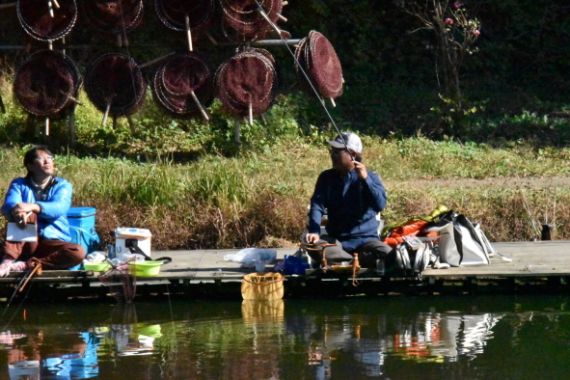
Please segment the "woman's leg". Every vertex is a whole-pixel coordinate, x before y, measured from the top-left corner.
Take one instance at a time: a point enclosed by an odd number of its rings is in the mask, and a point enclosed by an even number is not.
[[[68,269],[82,262],[85,256],[85,251],[80,245],[72,243],[56,240],[41,240],[38,247],[33,256],[33,261],[41,263],[42,267],[45,269]]]
[[[12,271],[22,271],[26,269],[26,260],[33,255],[38,246],[38,242],[17,242],[5,241],[0,248],[0,254],[2,259],[0,263],[0,277],[5,277]]]

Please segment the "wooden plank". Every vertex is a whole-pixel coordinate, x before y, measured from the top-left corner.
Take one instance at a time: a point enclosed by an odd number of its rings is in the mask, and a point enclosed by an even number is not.
[[[40,275],[34,277],[33,281],[61,282],[65,282],[84,281],[85,279],[94,278],[95,274],[90,271],[80,271],[58,270],[46,270]],[[9,276],[4,278],[0,277],[0,286],[4,283],[13,283],[19,281],[23,274],[22,272],[13,272],[9,274]]]
[[[543,241],[539,242],[510,242],[493,244],[500,254],[512,258],[512,262],[503,261],[498,255],[492,258],[491,264],[487,266],[463,267],[444,269],[427,269],[421,274],[425,278],[485,278],[518,277],[570,276],[570,241]],[[145,283],[165,283],[182,281],[197,282],[233,282],[240,281],[244,274],[252,272],[253,269],[240,268],[240,264],[224,260],[224,256],[239,251],[235,249],[219,250],[153,251],[153,257],[169,256],[174,260],[170,263],[163,265],[159,276],[150,278],[138,278],[136,282]],[[36,277],[31,281],[49,283],[99,283],[98,274],[88,271],[44,271],[42,275]],[[16,283],[21,278],[21,273],[11,273],[9,277],[0,279],[0,286]],[[277,249],[277,258],[280,259],[295,252],[296,248]],[[363,271],[359,274],[363,277],[377,277],[372,271]]]
[[[570,241],[539,241],[535,242],[516,242],[494,243],[493,245],[500,254],[513,260],[510,262],[504,261],[501,256],[497,255],[491,259],[491,265],[467,267],[460,267],[445,269],[428,269],[421,274],[425,277],[505,277],[551,276],[570,275]]]

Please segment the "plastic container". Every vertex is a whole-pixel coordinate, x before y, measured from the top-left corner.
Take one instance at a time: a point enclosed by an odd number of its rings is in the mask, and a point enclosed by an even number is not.
[[[115,243],[115,251],[116,257],[120,259],[124,256],[135,252],[131,251],[128,246],[132,246],[135,244],[141,249],[143,253],[149,257],[151,257],[151,241],[152,235],[150,230],[142,228],[126,227],[117,227],[114,232],[116,240]]]
[[[110,259],[114,259],[116,256],[115,250],[115,246],[112,244],[108,244],[107,247],[107,257]]]
[[[159,275],[161,266],[164,263],[161,261],[154,261],[150,260],[148,261],[133,262],[129,263],[129,272],[136,277],[154,277]]]
[[[67,213],[67,217],[70,225],[76,227],[81,228],[87,230],[95,230],[96,214],[96,208],[92,207],[71,207]]]
[[[107,270],[110,269],[110,264],[106,262],[97,263],[93,263],[85,262],[83,264],[84,270],[89,271],[98,272],[102,272]]]
[[[96,209],[92,207],[73,207],[68,210],[67,215],[70,227],[69,232],[71,238],[71,242],[81,245],[87,254],[97,250],[100,240],[95,228],[96,218]]]

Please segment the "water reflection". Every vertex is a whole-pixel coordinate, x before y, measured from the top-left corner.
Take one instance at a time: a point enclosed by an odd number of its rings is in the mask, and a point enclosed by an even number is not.
[[[520,304],[511,304],[507,307],[476,308],[468,304],[445,304],[433,305],[425,301],[408,304],[404,300],[387,302],[364,300],[304,302],[279,300],[270,302],[253,301],[208,303],[188,302],[169,305],[164,304],[75,306],[33,309],[14,320],[0,332],[0,378],[19,379],[123,379],[129,377],[140,379],[177,379],[200,378],[247,379],[362,378],[441,377],[443,369],[456,377],[500,377],[502,361],[514,360],[509,354],[519,349],[517,358],[526,354],[527,347],[537,343],[529,339],[528,330],[549,331],[552,336],[546,337],[553,351],[570,354],[566,338],[570,337],[568,316],[561,305],[555,305],[553,310],[521,310]],[[561,364],[560,369],[567,370],[569,364]],[[540,336],[540,342],[544,345],[545,336]],[[498,350],[503,355],[496,359]],[[518,362],[520,369],[526,365]]]
[[[382,376],[383,367],[387,357],[396,357],[410,361],[443,363],[456,361],[459,356],[474,358],[477,354],[482,354],[487,341],[493,338],[493,328],[501,318],[501,314],[488,313],[468,314],[429,312],[417,314],[413,319],[408,317],[390,316],[386,314],[374,315],[315,316],[299,321],[297,317],[288,319],[287,331],[307,342],[307,364],[315,367],[315,376],[320,379],[330,378],[334,361],[347,360],[346,356],[351,355],[354,362],[359,364],[366,376]]]
[[[65,329],[51,329],[47,331],[39,328],[20,333],[13,334],[10,330],[2,332],[1,343],[7,352],[8,374],[10,379],[38,379],[42,378],[59,379],[77,378],[84,379],[98,377],[97,352],[99,340],[97,336],[90,332],[70,332]]]

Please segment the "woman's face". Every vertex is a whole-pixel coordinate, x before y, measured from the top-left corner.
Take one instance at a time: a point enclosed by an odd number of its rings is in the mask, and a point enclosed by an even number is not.
[[[331,148],[330,150],[330,154],[333,168],[342,172],[348,172],[354,168],[353,158],[349,151],[345,149],[341,149]]]
[[[27,165],[27,168],[33,177],[44,177],[53,175],[55,171],[54,157],[49,153],[44,151],[38,150],[35,158],[32,163]]]

